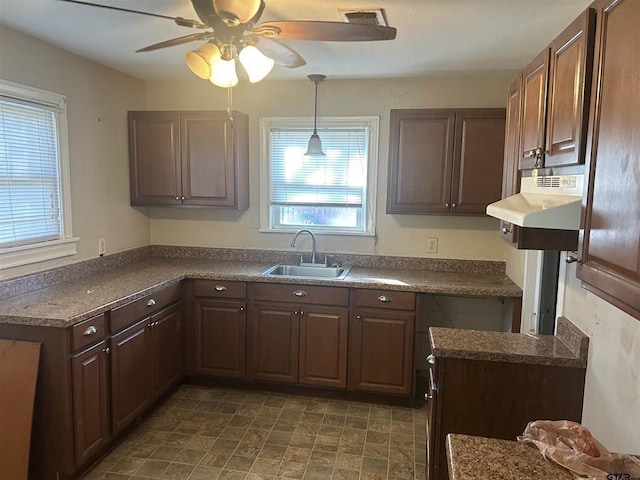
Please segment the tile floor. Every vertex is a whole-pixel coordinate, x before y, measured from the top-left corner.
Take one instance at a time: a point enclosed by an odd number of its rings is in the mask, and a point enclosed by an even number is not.
[[[84,476],[82,480],[131,480],[152,479],[193,480],[236,479],[241,480],[282,479],[323,480],[331,479],[352,480],[408,480],[425,479],[426,408],[418,409],[282,394],[183,385],[148,416],[116,447]]]

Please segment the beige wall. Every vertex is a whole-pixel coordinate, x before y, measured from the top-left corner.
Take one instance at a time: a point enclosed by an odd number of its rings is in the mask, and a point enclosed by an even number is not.
[[[566,284],[563,315],[571,320],[590,337],[589,352],[583,416],[583,422],[592,432],[609,450],[640,454],[640,380],[640,322],[581,287],[581,283],[575,276],[575,265],[570,265],[567,269],[565,280]]]
[[[498,221],[490,218],[389,215],[385,214],[389,121],[389,109],[397,108],[504,107],[506,89],[513,73],[471,74],[439,75],[427,78],[364,80],[326,80],[319,85],[319,116],[380,115],[379,161],[377,193],[377,239],[370,238],[321,235],[318,241],[320,251],[333,253],[348,252],[395,255],[426,256],[426,237],[439,237],[439,251],[433,258],[466,258],[504,261],[505,246],[498,236]],[[259,202],[260,168],[259,147],[259,118],[266,116],[313,116],[313,84],[307,80],[294,81],[264,81],[257,85],[241,84],[233,90],[233,108],[250,115],[250,208],[244,212],[230,212],[208,209],[181,210],[174,208],[151,208],[151,243],[159,244],[275,249],[287,249],[291,234],[259,233]],[[148,109],[225,109],[227,92],[195,77],[193,81],[181,83],[169,82],[150,82],[147,89]]]
[[[149,220],[147,216],[129,206],[128,161],[126,114],[127,110],[145,108],[145,83],[139,80],[72,54],[17,31],[0,26],[0,78],[66,95],[73,227],[73,235],[80,238],[77,255],[63,259],[0,271],[0,280],[97,256],[99,237],[106,238],[107,252],[114,252],[149,244]]]

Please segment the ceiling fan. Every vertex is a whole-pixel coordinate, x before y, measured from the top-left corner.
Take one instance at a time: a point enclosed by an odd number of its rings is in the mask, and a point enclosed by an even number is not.
[[[257,24],[266,6],[264,0],[190,0],[199,20],[193,20],[78,0],[59,0],[66,2],[157,17],[174,21],[177,25],[202,31],[160,42],[141,48],[136,52],[146,52],[196,41],[205,41],[199,48],[187,53],[185,61],[194,74],[221,87],[231,87],[238,83],[234,59],[239,59],[252,83],[262,80],[271,70],[275,64],[293,69],[306,64],[305,60],[294,50],[278,40],[283,39],[326,41],[364,41],[393,40],[396,35],[396,28],[378,25],[319,21],[270,21]]]

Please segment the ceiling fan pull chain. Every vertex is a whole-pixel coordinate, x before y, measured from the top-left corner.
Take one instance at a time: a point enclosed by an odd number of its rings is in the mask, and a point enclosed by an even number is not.
[[[230,127],[233,128],[233,124],[232,105],[232,87],[227,87],[227,114],[228,120],[230,123]]]

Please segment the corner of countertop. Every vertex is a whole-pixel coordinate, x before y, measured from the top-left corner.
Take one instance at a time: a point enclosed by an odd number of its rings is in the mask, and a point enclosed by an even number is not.
[[[556,327],[556,337],[575,355],[579,358],[585,368],[587,364],[588,349],[589,347],[589,337],[585,334],[569,320],[563,316],[557,318]]]

